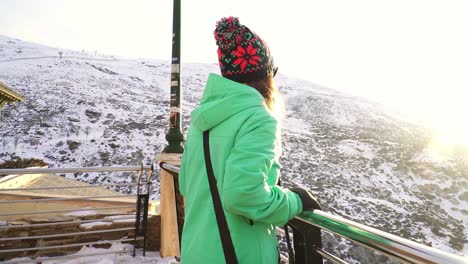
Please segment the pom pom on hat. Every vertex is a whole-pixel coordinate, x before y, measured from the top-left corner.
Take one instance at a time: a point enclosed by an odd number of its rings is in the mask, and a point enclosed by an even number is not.
[[[242,82],[253,80],[267,76],[272,73],[273,67],[273,60],[270,54],[269,48],[261,38],[244,25],[240,24],[239,19],[235,17],[226,17],[217,22],[214,34],[215,39],[218,46],[218,56],[221,74],[225,77],[235,81]]]

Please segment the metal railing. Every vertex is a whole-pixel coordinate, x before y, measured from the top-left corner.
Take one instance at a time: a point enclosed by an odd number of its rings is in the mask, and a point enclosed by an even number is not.
[[[152,166],[146,166],[140,165],[142,166],[132,166],[110,167],[90,167],[68,168],[42,168],[20,169],[0,169],[0,175],[5,175],[26,174],[51,174],[66,173],[89,172],[129,172],[147,171],[152,170]]]
[[[324,257],[334,263],[346,263],[346,262],[331,254],[323,250],[321,246],[320,230],[326,230],[340,236],[350,240],[405,263],[428,263],[451,264],[468,264],[467,259],[462,257],[411,241],[353,221],[319,210],[314,210],[313,212],[307,211],[302,213],[290,221],[289,224],[294,230],[300,232],[294,232],[294,244],[296,259],[296,263],[304,263],[309,264],[322,262]],[[179,168],[166,163],[161,163],[160,167],[173,173],[179,173]]]
[[[25,260],[5,260],[16,254],[31,257],[27,252],[36,252],[42,250],[64,249],[103,244],[111,244],[115,242],[130,242],[134,244],[133,253],[135,257],[137,241],[143,241],[143,256],[146,251],[146,235],[151,177],[153,173],[153,166],[140,166],[127,167],[98,167],[76,168],[48,168],[26,169],[0,169],[0,175],[48,174],[90,172],[137,172],[137,177],[135,182],[94,185],[64,186],[21,188],[6,188],[0,189],[0,194],[19,196],[27,191],[42,191],[80,189],[114,187],[135,187],[137,195],[84,195],[64,196],[55,197],[51,194],[37,196],[37,194],[30,193],[35,199],[27,199],[1,200],[0,205],[36,203],[65,202],[75,201],[120,203],[125,205],[113,206],[100,206],[81,208],[70,208],[55,210],[29,210],[17,212],[0,212],[0,217],[25,216],[47,214],[54,214],[89,211],[103,211],[129,209],[124,211],[104,213],[94,219],[66,220],[57,222],[53,221],[42,223],[26,223],[18,225],[0,225],[0,252],[0,261],[7,261],[1,263],[21,263],[34,261],[38,262],[46,260],[67,259],[74,257],[78,259],[79,255],[69,255],[49,257],[45,258],[41,257]],[[130,226],[133,218],[136,224],[132,227],[104,228],[102,230],[80,231],[75,230],[51,234],[25,235],[20,232],[11,232],[12,236],[7,235],[9,230],[24,228],[32,230],[56,226],[90,224],[98,222],[110,223],[130,220]],[[134,237],[100,241],[92,241],[81,243],[72,242],[68,244],[54,245],[45,245],[34,244],[34,246],[18,248],[12,244],[20,241],[37,240],[50,240],[61,238],[112,233],[115,232],[134,232]],[[124,250],[113,253],[129,253]],[[124,197],[132,199],[119,200]],[[109,254],[109,252],[103,252],[102,254]]]
[[[312,212],[307,211],[302,213],[297,217],[291,221],[293,226],[300,226],[299,221],[306,225],[315,227],[326,230],[374,250],[405,263],[429,263],[452,264],[458,264],[467,263],[467,260],[462,257],[452,254],[406,239],[397,236],[329,213],[319,210],[315,210]],[[337,257],[334,256],[320,248],[314,248],[320,255],[336,263],[346,263],[336,261]],[[314,263],[308,260],[306,255],[306,261],[302,263]]]

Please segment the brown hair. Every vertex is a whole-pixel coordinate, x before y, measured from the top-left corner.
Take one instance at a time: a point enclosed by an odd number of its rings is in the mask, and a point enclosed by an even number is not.
[[[267,107],[270,111],[274,111],[275,109],[277,93],[278,93],[276,87],[274,83],[273,76],[265,76],[264,78],[260,78],[252,81],[245,82],[245,84],[254,88],[265,98],[265,103]]]

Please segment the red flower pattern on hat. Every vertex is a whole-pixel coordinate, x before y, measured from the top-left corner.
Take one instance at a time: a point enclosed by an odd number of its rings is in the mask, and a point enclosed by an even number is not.
[[[258,48],[253,48],[251,44],[249,44],[246,51],[242,46],[238,46],[236,51],[232,51],[232,53],[238,58],[233,62],[235,63],[233,64],[240,65],[242,71],[244,70],[247,65],[247,64],[258,65],[258,61],[262,58],[261,57],[257,55],[256,56]]]

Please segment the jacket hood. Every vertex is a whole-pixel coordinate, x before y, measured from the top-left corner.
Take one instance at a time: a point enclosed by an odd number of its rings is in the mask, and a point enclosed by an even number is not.
[[[216,126],[232,116],[248,108],[255,107],[263,107],[264,98],[257,90],[251,87],[228,79],[215,74],[210,74],[199,106],[192,112],[191,116],[193,125],[203,132]]]

